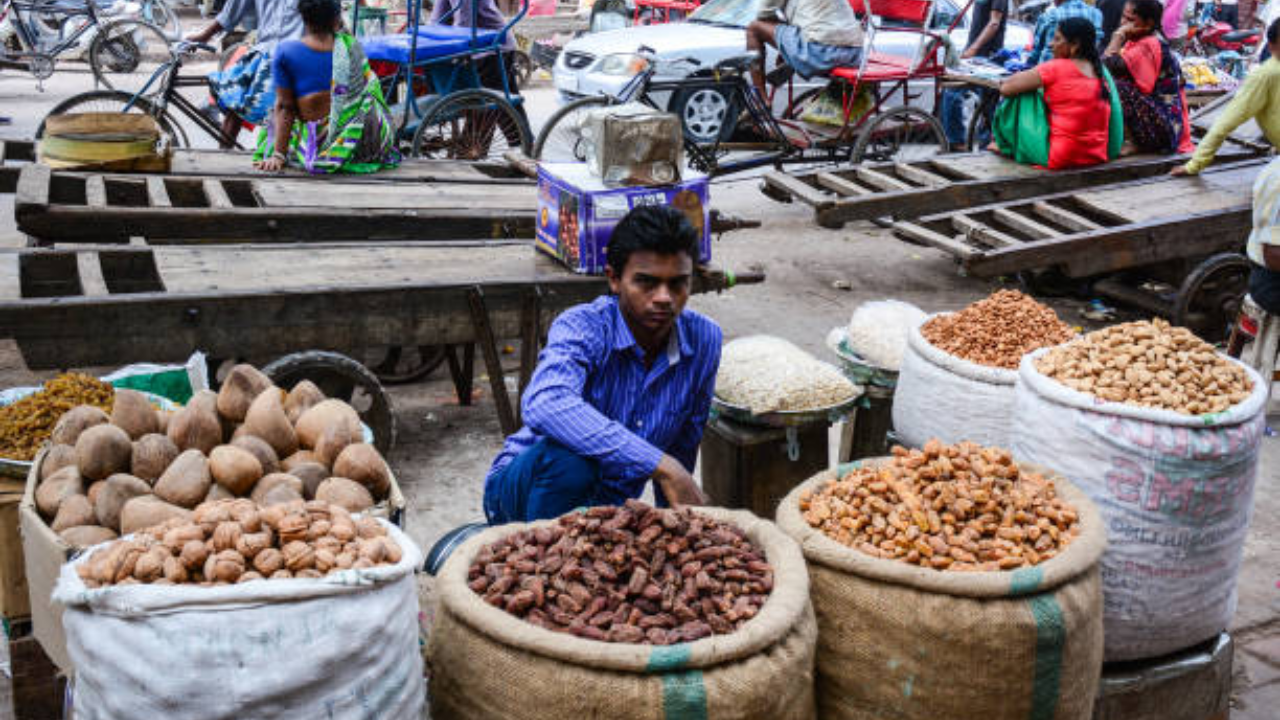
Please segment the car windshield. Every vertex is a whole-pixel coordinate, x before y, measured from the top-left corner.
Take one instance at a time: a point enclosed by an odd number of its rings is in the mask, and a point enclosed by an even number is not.
[[[761,0],[710,0],[692,13],[689,17],[689,21],[717,25],[745,28],[750,22],[756,18]]]

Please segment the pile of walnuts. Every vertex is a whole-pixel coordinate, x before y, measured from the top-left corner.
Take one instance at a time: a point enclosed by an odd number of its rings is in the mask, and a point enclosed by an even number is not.
[[[1005,369],[1016,369],[1024,355],[1040,348],[1061,344],[1074,336],[1073,330],[1058,318],[1054,311],[1022,293],[1014,290],[1001,290],[954,313],[933,317],[921,327],[922,336],[931,344],[949,354],[978,364]]]
[[[1087,334],[1077,341],[1052,350],[1037,359],[1035,364],[1039,372],[1071,388],[1107,401],[1168,410],[1191,415],[1221,412],[1246,399],[1253,389],[1252,381],[1241,367],[1219,355],[1214,348],[1185,328],[1172,326],[1164,319],[1116,325]]]
[[[773,588],[773,571],[761,553],[738,528],[686,510],[657,509],[632,499],[622,507],[597,507],[563,516],[555,524],[513,534],[480,550],[469,570],[468,586],[488,603],[540,627],[599,641],[661,645],[689,642],[713,635],[732,633],[759,612]]]
[[[895,447],[891,458],[880,464],[862,466],[816,490],[802,493],[798,504],[807,523],[835,540],[871,556],[947,571],[997,571],[1035,565],[1056,556],[1079,533],[1077,511],[1058,496],[1053,482],[1036,473],[1024,472],[1012,459],[1009,451],[965,442],[949,446],[931,439],[921,451]]]
[[[99,549],[76,570],[89,588],[142,583],[160,585],[193,584],[213,586],[267,579],[318,578],[338,570],[396,564],[402,559],[402,550],[376,519],[366,516],[354,519],[344,507],[313,500],[261,507],[246,498],[205,503],[197,507],[189,520],[175,518]]]

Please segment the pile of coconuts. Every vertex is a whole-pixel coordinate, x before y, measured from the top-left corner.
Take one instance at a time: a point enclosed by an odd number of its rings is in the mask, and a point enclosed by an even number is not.
[[[392,474],[382,455],[364,440],[358,413],[344,401],[326,398],[315,384],[305,379],[286,392],[250,364],[233,367],[219,391],[200,390],[184,408],[174,411],[157,410],[141,392],[117,388],[111,414],[88,405],[73,407],[57,422],[41,466],[35,497],[37,508],[56,534],[73,547],[87,547],[176,519],[189,519],[192,509],[205,502],[246,496],[262,507],[316,499],[359,514],[389,496]]]

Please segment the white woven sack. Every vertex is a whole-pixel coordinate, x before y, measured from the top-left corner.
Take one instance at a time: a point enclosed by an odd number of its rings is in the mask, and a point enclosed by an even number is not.
[[[893,411],[894,429],[907,445],[918,448],[934,437],[949,445],[965,440],[987,445],[1008,447],[1010,419],[1017,371],[980,365],[951,355],[932,345],[921,334],[921,324],[910,332],[894,398]]]
[[[74,569],[92,554],[92,549],[63,567],[52,600],[67,605],[63,620],[69,652],[76,669],[74,705],[77,720],[160,718],[168,720],[253,720],[271,718],[420,719],[425,690],[418,638],[418,601],[414,570],[422,564],[421,551],[398,529],[381,520],[404,553],[397,565],[337,572],[323,578],[262,581],[216,587],[132,585],[87,589]]]
[[[1260,442],[1264,431],[1265,388],[1256,372],[1234,360],[1255,384],[1250,397],[1222,413],[1198,416],[1105,401],[1075,390],[1041,374],[1033,365],[1043,350],[1025,356],[1019,369],[1011,448],[1017,461],[1044,464],[1066,477],[1095,501],[1108,527],[1109,543],[1102,560],[1106,661],[1157,657],[1208,639],[1226,628],[1237,604],[1236,583],[1251,511]]]

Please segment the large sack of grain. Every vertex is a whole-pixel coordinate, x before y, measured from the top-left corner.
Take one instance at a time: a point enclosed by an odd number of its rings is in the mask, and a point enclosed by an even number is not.
[[[1079,533],[1061,553],[1041,563],[1008,571],[944,571],[868,554],[841,543],[808,523],[801,512],[801,497],[819,490],[839,476],[828,470],[797,487],[779,506],[778,525],[800,544],[810,571],[812,599],[819,627],[815,689],[819,716],[825,720],[936,720],[957,718],[1086,720],[1090,718],[1102,661],[1101,591],[1097,563],[1107,540],[1096,510],[1080,492],[1058,479],[1056,489],[1078,512]]]
[[[1208,639],[1226,628],[1235,610],[1237,577],[1251,513],[1259,447],[1264,430],[1265,385],[1251,368],[1222,356],[1219,361],[1239,368],[1238,378],[1249,377],[1252,389],[1235,395],[1242,398],[1223,411],[1194,414],[1107,400],[1072,388],[1040,372],[1036,363],[1047,351],[1025,357],[1018,375],[1012,448],[1019,461],[1050,463],[1096,502],[1108,528],[1109,546],[1102,560],[1107,661],[1157,657]],[[1198,374],[1210,363],[1192,359]]]
[[[63,567],[52,599],[66,606],[63,622],[76,675],[74,703],[76,720],[139,718],[202,720],[254,718],[322,718],[419,720],[424,702],[424,685],[418,637],[418,599],[414,571],[422,562],[421,552],[399,528],[382,523],[402,550],[401,561],[393,565],[341,571],[316,579],[263,580],[223,586],[167,585],[113,585],[90,590],[75,569],[93,556],[89,551]]]
[[[428,649],[431,713],[434,720],[544,720],[548,718],[608,718],[615,720],[749,719],[813,720],[813,668],[816,627],[808,596],[808,576],[798,547],[772,524],[745,512],[699,507],[696,513],[737,527],[764,555],[773,572],[772,589],[759,612],[733,632],[667,645],[599,641],[538,626],[490,604],[468,586],[468,571],[482,551],[515,533],[555,527],[557,520],[493,527],[469,540],[452,554],[437,578],[438,604]]]

